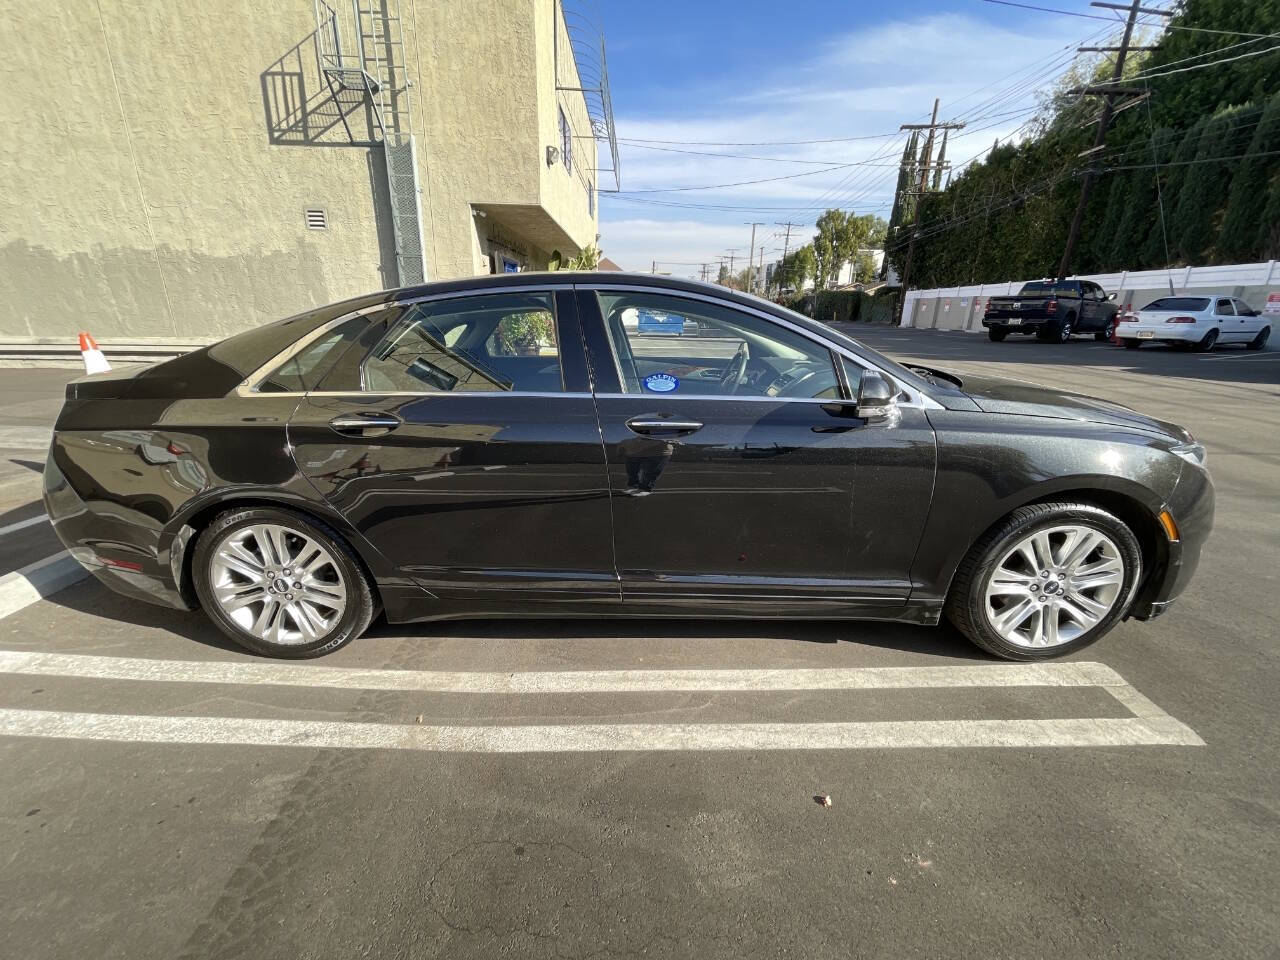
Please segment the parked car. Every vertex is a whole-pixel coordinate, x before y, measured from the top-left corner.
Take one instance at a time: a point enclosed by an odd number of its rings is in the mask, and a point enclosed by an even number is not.
[[[1067,341],[1072,334],[1093,332],[1096,340],[1110,340],[1115,332],[1118,308],[1113,302],[1116,295],[1106,293],[1098,284],[1084,280],[1046,280],[1027,282],[1015,297],[990,297],[982,322],[992,341],[1002,341],[1011,333],[1036,334],[1040,339],[1061,343]]]
[[[331,652],[360,634],[380,610],[391,623],[479,616],[677,616],[874,619],[933,625],[944,614],[977,645],[1004,658],[1034,660],[1074,652],[1125,618],[1150,619],[1164,612],[1190,581],[1212,522],[1214,497],[1202,447],[1185,430],[1108,402],[1013,381],[900,365],[833,329],[765,301],[710,284],[610,272],[500,275],[439,283],[359,297],[264,326],[137,372],[117,371],[69,383],[44,473],[45,504],[57,534],[78,560],[113,591],[184,610],[200,606],[220,629],[249,650],[287,658]],[[641,311],[682,319],[683,336],[640,336],[622,318]],[[526,331],[538,330],[539,351],[517,349]]]
[[[1123,315],[1118,330],[1118,335],[1125,348],[1136,349],[1146,342],[1156,342],[1208,352],[1219,344],[1238,343],[1251,350],[1262,350],[1270,335],[1270,319],[1237,298],[1220,292],[1192,295],[1162,297],[1149,303],[1138,311]]]

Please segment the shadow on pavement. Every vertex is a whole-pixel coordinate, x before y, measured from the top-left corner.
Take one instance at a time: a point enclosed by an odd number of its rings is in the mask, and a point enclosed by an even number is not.
[[[826,644],[849,643],[964,660],[990,661],[947,622],[935,628],[865,621],[642,619],[611,618],[557,619],[475,619],[389,625],[381,616],[365,633],[370,639],[431,638],[441,635],[456,638],[529,640],[556,639],[633,638],[639,647],[655,636],[697,640],[746,638]],[[115,594],[92,579],[46,598],[54,605],[81,615],[170,634],[213,648],[256,656],[231,642],[198,610],[185,612],[133,600]],[[726,670],[736,664],[725,662]]]

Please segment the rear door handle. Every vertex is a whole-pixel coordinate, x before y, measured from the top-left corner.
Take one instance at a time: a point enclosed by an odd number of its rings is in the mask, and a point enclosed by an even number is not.
[[[653,416],[641,415],[626,421],[626,425],[632,432],[642,435],[667,434],[684,435],[692,433],[702,428],[704,423],[694,420],[665,418]]]
[[[381,413],[350,413],[337,416],[329,421],[330,427],[338,433],[349,436],[375,437],[385,435],[400,426],[402,422],[397,416]]]

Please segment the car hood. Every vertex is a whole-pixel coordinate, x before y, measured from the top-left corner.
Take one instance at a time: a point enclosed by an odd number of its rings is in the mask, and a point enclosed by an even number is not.
[[[992,377],[965,375],[962,390],[985,412],[999,414],[1014,414],[1076,420],[1130,428],[1174,438],[1180,443],[1191,440],[1190,434],[1180,426],[1145,415],[1113,402],[1076,393],[1041,386],[1025,381]]]

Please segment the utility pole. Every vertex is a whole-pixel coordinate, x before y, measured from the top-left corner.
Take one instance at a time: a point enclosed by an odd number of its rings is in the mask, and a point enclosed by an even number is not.
[[[747,289],[743,292],[750,292],[755,290],[755,284],[753,274],[753,265],[755,258],[755,243],[756,227],[764,225],[763,222],[749,222],[752,229],[751,238],[751,245],[749,249],[747,260]]]
[[[651,264],[651,274],[656,274],[656,259]]]
[[[900,126],[900,130],[929,130],[923,153],[918,188],[912,192],[918,197],[911,227],[911,234],[901,282],[903,293],[899,308],[899,324],[904,310],[917,233],[916,225],[924,195],[928,192],[930,173],[932,166],[932,152],[936,131],[941,128],[944,132],[944,143],[947,132],[952,129],[964,129],[965,123],[938,123],[937,118],[940,100],[935,98],[931,119],[928,124],[905,124]],[[938,166],[940,171],[944,163],[941,160]]]
[[[802,226],[802,224],[790,222],[775,222],[775,225],[785,227],[786,231],[784,242],[784,251],[781,263],[785,264],[789,251],[789,240],[792,229]],[[774,276],[778,276],[776,270]],[[782,286],[779,282],[779,290]]]
[[[1174,12],[1140,6],[1142,0],[1131,0],[1129,4],[1095,1],[1090,6],[1128,12],[1120,46],[1114,49],[1116,57],[1110,84],[1080,88],[1079,92],[1086,95],[1101,94],[1104,100],[1093,147],[1082,154],[1089,157],[1089,166],[1084,174],[1080,196],[1057,273],[1058,279],[1066,278],[1079,237],[1086,209],[1097,173],[1097,161],[1105,145],[1106,136],[1114,111],[1116,96],[1128,93],[1145,93],[1128,88],[1120,88],[1115,85],[1122,79],[1127,54],[1131,48],[1130,41],[1137,17],[1140,13],[1172,17]],[[1078,48],[1083,52],[1094,48]]]
[[[707,281],[707,277],[709,264],[705,263],[701,263],[701,281],[705,284]]]
[[[733,266],[736,252],[738,248],[732,248],[726,251],[729,263],[728,266],[728,272],[729,286],[733,286],[733,279],[734,275],[733,270]]]
[[[759,251],[758,260],[758,267],[753,285],[753,290],[762,295],[765,293],[764,266],[763,262],[765,242],[762,241]]]

